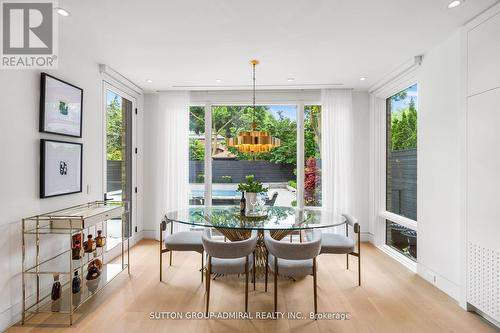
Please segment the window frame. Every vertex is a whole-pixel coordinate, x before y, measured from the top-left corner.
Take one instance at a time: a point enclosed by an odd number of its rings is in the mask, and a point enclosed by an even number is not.
[[[285,99],[283,100],[273,100],[269,102],[262,101],[256,104],[258,106],[281,105],[295,106],[297,110],[297,189],[296,193],[297,197],[297,208],[302,209],[305,207],[313,209],[321,209],[323,206],[304,206],[304,174],[305,168],[304,145],[304,129],[305,105],[317,105],[322,106],[321,102],[306,100],[295,100]],[[205,109],[205,154],[204,167],[205,171],[204,186],[204,200],[206,206],[212,206],[212,157],[211,153],[212,149],[212,128],[211,124],[212,120],[212,107],[225,105],[238,106],[248,106],[250,102],[241,102],[217,100],[212,100],[205,103],[190,103],[189,107],[194,106],[203,106]]]
[[[372,196],[370,202],[371,225],[373,228],[373,243],[380,249],[411,270],[417,272],[418,255],[415,261],[407,257],[386,244],[386,220],[396,223],[413,230],[417,232],[417,250],[418,248],[418,194],[417,197],[417,220],[413,220],[386,210],[386,186],[387,176],[386,172],[387,152],[387,99],[404,90],[416,84],[418,92],[419,86],[418,77],[419,67],[414,67],[375,90],[371,92],[371,119],[370,119],[372,130],[371,159],[370,172]],[[417,145],[417,169],[418,167],[418,143]],[[418,179],[417,181],[417,194],[418,192]]]

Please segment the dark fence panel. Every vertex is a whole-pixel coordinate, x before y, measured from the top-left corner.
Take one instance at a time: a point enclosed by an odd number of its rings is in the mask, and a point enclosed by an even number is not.
[[[294,165],[287,165],[277,164],[266,161],[213,160],[212,165],[212,176],[213,182],[219,183],[228,182],[241,182],[245,180],[245,176],[250,174],[255,175],[256,179],[262,182],[285,182],[297,178],[293,173]],[[202,176],[204,173],[204,161],[190,161],[190,168],[189,181],[192,183],[205,181]],[[222,176],[231,176],[230,180]]]
[[[112,161],[108,160],[107,163],[107,192],[121,190],[121,181],[122,165],[123,161]]]
[[[391,171],[387,178],[387,210],[404,216],[417,221],[417,149],[406,149],[406,150],[391,151],[390,164]]]

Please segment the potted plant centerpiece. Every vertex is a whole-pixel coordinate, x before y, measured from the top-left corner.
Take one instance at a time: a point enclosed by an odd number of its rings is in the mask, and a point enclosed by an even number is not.
[[[255,180],[255,175],[248,175],[244,177],[246,178],[245,182],[238,184],[238,191],[244,193],[246,200],[246,212],[250,214],[255,214],[255,210],[257,203],[257,193],[264,193],[268,191],[268,189],[264,187],[262,183]]]

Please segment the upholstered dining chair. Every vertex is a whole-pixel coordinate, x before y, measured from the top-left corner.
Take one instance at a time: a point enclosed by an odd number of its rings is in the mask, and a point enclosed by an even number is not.
[[[169,265],[172,266],[172,257],[173,251],[193,251],[201,254],[201,280],[203,284],[204,249],[202,242],[202,231],[197,230],[191,231],[182,231],[174,233],[173,230],[173,222],[169,220],[165,217],[160,224],[160,281],[162,281],[163,261],[163,253],[170,252]],[[163,232],[166,231],[167,224],[170,224],[170,234],[163,239]],[[165,244],[165,248],[163,248],[163,243]]]
[[[346,254],[346,259],[347,269],[349,269],[349,254],[358,258],[358,285],[361,286],[361,269],[360,246],[360,226],[356,218],[348,214],[343,214],[346,220],[346,236],[334,233],[323,233],[321,243],[321,254]],[[352,235],[349,231],[350,226],[356,236],[356,241],[351,237]],[[357,252],[355,252],[355,247],[357,247]]]
[[[312,275],[313,279],[314,303],[314,311],[317,315],[317,270],[316,257],[320,254],[321,240],[321,232],[313,229],[311,241],[298,243],[283,242],[273,239],[269,231],[264,231],[264,240],[268,253],[266,260],[265,289],[267,292],[268,268],[274,273],[274,311],[277,312],[277,279],[278,275],[293,277],[298,277]]]
[[[211,274],[245,274],[245,312],[248,312],[248,293],[249,271],[252,269],[254,289],[255,291],[255,250],[257,242],[257,231],[252,231],[250,238],[240,241],[234,241],[230,242],[218,241],[212,238],[212,230],[207,228],[203,233],[202,238],[203,247],[208,256],[207,260],[206,279],[206,312],[208,315],[210,295],[210,281]]]

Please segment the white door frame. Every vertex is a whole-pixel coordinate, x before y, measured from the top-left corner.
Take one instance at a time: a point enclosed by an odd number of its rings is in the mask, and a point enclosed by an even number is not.
[[[137,147],[137,115],[135,111],[137,107],[137,97],[127,93],[115,85],[103,79],[102,96],[102,123],[104,123],[102,137],[103,147],[102,151],[103,165],[103,184],[102,182],[103,196],[107,190],[106,186],[107,182],[107,125],[107,100],[106,96],[108,90],[132,102],[132,155],[132,182],[131,186],[132,190],[132,206],[131,204],[132,213],[130,216],[131,223],[130,228],[130,244],[134,244],[137,240],[134,238],[136,237],[135,228],[137,225],[137,194],[134,189],[137,185],[137,155],[134,151],[135,147]],[[106,253],[108,258],[113,258],[119,255],[121,250],[121,246],[116,246]]]

